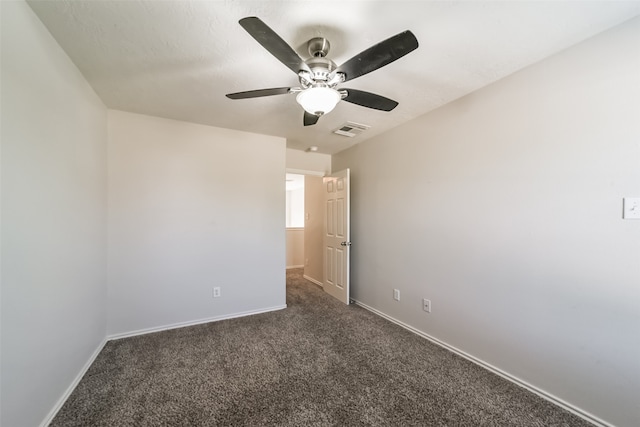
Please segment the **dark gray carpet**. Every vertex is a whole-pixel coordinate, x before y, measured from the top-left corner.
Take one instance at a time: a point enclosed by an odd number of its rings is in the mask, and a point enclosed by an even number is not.
[[[328,296],[318,287],[302,278],[302,269],[287,272],[287,310],[151,334],[109,342],[53,421],[50,426],[217,426],[225,425],[336,426],[586,426],[590,424],[529,392],[357,306],[345,306]]]

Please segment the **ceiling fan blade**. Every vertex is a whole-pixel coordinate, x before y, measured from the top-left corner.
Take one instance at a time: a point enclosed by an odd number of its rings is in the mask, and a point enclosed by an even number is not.
[[[309,113],[305,111],[303,120],[304,126],[307,126],[314,125],[318,122],[319,118],[319,116],[312,114]]]
[[[281,62],[297,74],[301,70],[310,71],[309,67],[305,64],[303,59],[279,36],[269,27],[257,17],[246,17],[239,21],[240,25],[259,43]]]
[[[289,87],[284,87],[282,88],[275,88],[254,90],[234,93],[228,94],[226,96],[231,99],[243,99],[260,97],[276,95],[287,94],[291,91]]]
[[[399,103],[383,96],[375,94],[369,92],[351,89],[343,89],[347,92],[347,96],[342,100],[365,107],[383,111],[392,111]]]
[[[414,50],[418,47],[418,41],[411,31],[407,30],[381,42],[365,50],[338,67],[336,71],[345,75],[345,81],[351,80],[371,72],[388,64],[404,56]]]

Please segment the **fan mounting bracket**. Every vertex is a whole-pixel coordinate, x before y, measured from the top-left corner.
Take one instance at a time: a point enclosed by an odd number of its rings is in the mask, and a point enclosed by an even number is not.
[[[316,37],[311,39],[307,42],[308,52],[311,57],[319,57],[323,58],[326,57],[330,49],[330,44],[328,40],[322,37]]]

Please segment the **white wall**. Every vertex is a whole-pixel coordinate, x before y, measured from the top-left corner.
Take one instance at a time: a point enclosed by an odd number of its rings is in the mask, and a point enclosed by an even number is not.
[[[332,157],[333,170],[352,168],[352,241],[352,294],[358,300],[455,347],[617,426],[640,426],[640,221],[621,220],[623,196],[640,196],[640,18],[627,23],[391,131]],[[432,299],[432,314],[421,311],[421,298]],[[402,301],[393,301],[392,288],[400,288]]]
[[[109,202],[108,213],[109,335],[117,335],[203,320],[285,307],[285,194],[284,189],[285,139],[109,110]],[[213,286],[221,287],[222,298],[212,299]]]
[[[304,252],[305,246],[304,242],[305,232],[304,228],[286,228],[286,268],[299,268],[303,266],[305,253]]]
[[[22,2],[1,2],[2,124],[2,303],[1,426],[37,426],[45,420],[96,351],[101,348],[106,332],[106,146],[107,110],[75,67],[26,4]]]
[[[323,182],[322,177],[314,176],[305,176],[305,216],[304,243],[304,257],[305,261],[304,276],[317,284],[323,284],[323,260],[324,208],[324,201]]]
[[[313,172],[326,173],[328,174],[331,170],[331,156],[326,154],[309,152],[287,148],[286,151],[286,168],[293,173]]]

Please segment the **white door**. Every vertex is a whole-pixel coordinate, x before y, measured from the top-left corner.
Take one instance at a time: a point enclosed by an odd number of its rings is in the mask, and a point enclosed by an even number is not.
[[[349,284],[350,224],[350,195],[349,168],[323,178],[325,211],[323,247],[324,247],[324,290],[328,293],[346,304],[350,303]]]

